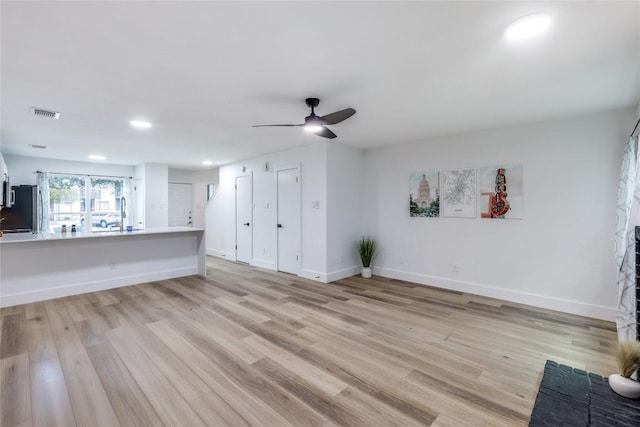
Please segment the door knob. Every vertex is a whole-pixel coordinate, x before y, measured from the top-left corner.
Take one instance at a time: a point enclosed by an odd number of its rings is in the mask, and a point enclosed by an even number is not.
[[[251,224],[248,222],[243,224],[244,226],[248,226]]]
[[[282,224],[277,224],[278,229],[279,228],[282,228],[283,227]]]

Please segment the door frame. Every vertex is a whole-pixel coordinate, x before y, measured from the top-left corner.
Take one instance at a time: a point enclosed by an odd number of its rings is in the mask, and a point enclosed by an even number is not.
[[[303,195],[302,188],[302,170],[300,162],[278,165],[275,168],[274,179],[275,183],[276,215],[275,214],[276,223],[274,224],[276,237],[276,258],[275,256],[276,271],[279,271],[279,235],[277,227],[278,221],[279,195],[278,176],[278,172],[293,169],[297,169],[298,171],[299,184],[298,191],[299,192],[298,197],[299,202],[298,205],[299,225],[298,234],[298,250],[299,254],[298,265],[298,277],[302,271],[303,259],[302,234],[303,223],[302,212],[302,202],[303,204],[302,195]]]
[[[253,227],[254,223],[253,216],[254,211],[253,192],[253,174],[252,171],[234,176],[234,225],[235,223],[234,232],[234,261],[238,263],[237,255],[238,233],[238,216],[237,212],[238,208],[237,193],[237,179],[240,178],[249,177],[250,189],[250,238],[250,256],[249,265],[252,265],[253,259]]]

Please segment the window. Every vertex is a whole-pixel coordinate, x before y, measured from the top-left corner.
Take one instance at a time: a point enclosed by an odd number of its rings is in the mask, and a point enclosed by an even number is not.
[[[95,231],[107,231],[112,228],[119,228],[122,221],[121,209],[125,190],[125,185],[129,185],[127,180],[123,178],[103,177],[88,177],[56,174],[49,177],[49,188],[50,232],[60,233],[64,225],[69,233],[74,225],[78,231],[86,230]],[[125,215],[125,227],[127,224],[127,220]]]
[[[70,176],[51,176],[49,179],[49,199],[50,227],[52,232],[60,232],[63,224],[66,225],[69,232],[73,224],[77,227],[81,226],[86,203],[86,179],[82,177]]]

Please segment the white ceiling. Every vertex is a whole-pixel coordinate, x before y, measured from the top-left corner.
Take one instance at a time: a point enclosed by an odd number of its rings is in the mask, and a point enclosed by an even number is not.
[[[320,97],[319,116],[351,106],[358,111],[353,118],[330,128],[339,136],[331,142],[364,148],[422,140],[436,136],[511,125],[614,108],[638,105],[640,93],[640,2],[395,2],[57,2],[1,1],[1,132],[3,153],[86,161],[89,154],[105,154],[108,163],[127,164],[158,162],[181,168],[201,169],[200,161],[210,159],[217,165],[283,149],[310,144],[323,139],[296,128],[251,128],[252,124],[301,123],[309,112],[303,98]],[[549,12],[553,18],[552,28],[540,37],[515,43],[506,41],[501,34],[511,21],[534,12]],[[30,105],[62,112],[58,121],[29,115]],[[127,122],[135,117],[150,120],[154,128],[144,131],[131,128]],[[48,145],[49,150],[34,150],[29,144]]]

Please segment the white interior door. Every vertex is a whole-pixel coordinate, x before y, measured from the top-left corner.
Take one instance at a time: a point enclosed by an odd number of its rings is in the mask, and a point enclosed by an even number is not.
[[[300,256],[300,191],[299,172],[298,168],[277,170],[277,227],[278,270],[294,274],[299,274]]]
[[[251,175],[246,176],[236,177],[236,260],[241,262],[250,263],[252,256],[252,186]]]
[[[188,183],[171,183],[170,181],[168,191],[168,226],[192,226],[192,214],[193,206],[192,197],[193,193],[192,188],[192,184]]]

